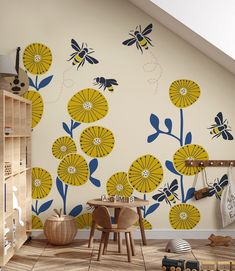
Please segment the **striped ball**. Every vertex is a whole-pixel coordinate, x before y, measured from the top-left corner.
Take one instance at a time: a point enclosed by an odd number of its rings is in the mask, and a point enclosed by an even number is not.
[[[182,253],[189,252],[191,251],[191,247],[189,243],[186,241],[182,239],[173,239],[169,241],[167,245],[165,250],[166,252],[175,253]]]

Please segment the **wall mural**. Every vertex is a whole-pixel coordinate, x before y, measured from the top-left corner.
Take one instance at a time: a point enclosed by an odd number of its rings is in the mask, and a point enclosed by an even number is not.
[[[176,192],[178,189],[178,180],[174,179],[171,184],[166,183],[164,187],[159,189],[158,193],[151,198],[155,199],[158,203],[162,203],[164,199],[167,204],[171,207],[169,215],[169,220],[173,229],[191,229],[195,227],[200,220],[200,212],[195,206],[185,203],[193,197],[195,189],[194,187],[189,188],[187,192],[185,191],[184,180],[184,176],[192,176],[199,172],[202,168],[188,167],[185,166],[185,160],[190,159],[197,159],[204,160],[208,159],[208,155],[205,149],[201,146],[196,144],[192,144],[192,134],[189,130],[185,136],[184,127],[184,113],[183,109],[190,106],[196,102],[200,96],[200,89],[197,83],[190,80],[180,79],[182,80],[177,80],[172,83],[169,89],[169,96],[171,101],[176,107],[180,109],[180,116],[179,125],[180,129],[179,136],[172,133],[173,124],[171,119],[167,118],[164,120],[165,128],[164,130],[160,129],[160,119],[152,113],[150,117],[150,122],[155,131],[155,133],[148,136],[147,142],[150,143],[157,139],[162,134],[170,137],[175,140],[181,147],[173,154],[173,162],[169,160],[165,161],[165,165],[168,170],[179,178],[181,200]],[[182,202],[177,204],[176,200]]]
[[[222,112],[220,112],[216,115],[215,120],[215,124],[213,124],[209,127],[210,131],[210,134],[214,136],[211,138],[217,138],[221,136],[225,140],[233,140],[233,136],[232,135],[229,131],[231,131],[231,127],[229,125],[228,127],[228,122],[226,118],[224,121]]]
[[[72,65],[77,65],[77,71],[79,67],[84,65],[87,62],[91,64],[96,64],[100,62],[89,54],[91,54],[95,52],[92,48],[88,48],[88,46],[87,44],[83,42],[81,46],[81,48],[78,44],[74,39],[71,39],[71,46],[75,51],[70,55],[70,59],[67,60],[70,61],[72,60]]]
[[[107,157],[112,151],[116,143],[113,132],[105,127],[94,125],[82,129],[82,123],[89,124],[102,119],[108,114],[109,108],[107,98],[98,90],[113,92],[118,83],[116,79],[108,79],[102,76],[98,76],[93,79],[93,84],[99,87],[99,90],[91,88],[82,89],[73,94],[67,104],[67,112],[71,119],[68,123],[62,121],[62,126],[65,134],[55,139],[51,148],[51,155],[58,160],[57,175],[54,182],[51,175],[45,168],[34,167],[32,171],[32,197],[35,201],[32,205],[32,220],[34,229],[43,229],[43,224],[40,218],[40,213],[47,211],[51,206],[54,200],[49,200],[40,205],[39,202],[48,196],[54,183],[60,196],[64,214],[68,214],[75,217],[79,229],[90,227],[92,219],[91,210],[79,203],[74,206],[70,206],[68,194],[70,187],[76,188],[82,185],[92,185],[97,188],[101,188],[101,181],[94,176],[100,162],[98,159]],[[163,183],[164,170],[160,160],[151,154],[146,154],[137,158],[131,163],[127,172],[114,172],[105,183],[108,196],[118,195],[128,197],[136,192],[141,194],[146,200],[148,193],[156,192],[151,196],[154,201],[150,206],[142,208],[144,229],[152,229],[152,225],[146,218],[155,212],[164,202],[169,208],[169,223],[173,229],[193,229],[200,221],[200,211],[192,204],[187,203],[194,195],[195,187],[186,188],[184,178],[199,173],[203,168],[185,167],[185,159],[197,159],[204,160],[208,159],[208,154],[204,147],[192,143],[192,132],[185,130],[184,119],[184,109],[194,104],[200,98],[200,86],[192,80],[184,79],[173,81],[169,88],[169,97],[173,105],[179,109],[179,135],[173,132],[173,122],[171,118],[164,118],[164,125],[156,114],[151,113],[150,123],[155,132],[147,137],[147,143],[151,143],[161,136],[167,136],[178,144],[177,149],[170,160],[165,161],[165,168],[175,176],[171,181]],[[23,61],[26,70],[34,76],[29,78],[29,84],[33,89],[24,93],[24,97],[32,101],[32,128],[35,128],[42,118],[44,106],[43,99],[38,91],[47,86],[52,80],[53,74],[42,79],[40,77],[48,71],[52,63],[52,52],[46,45],[39,43],[33,43],[24,48]],[[74,51],[67,60],[79,69],[86,64],[99,64],[98,60],[90,55],[96,52],[83,41],[80,46],[75,39],[71,39],[71,46]],[[135,44],[137,49],[142,53],[149,49],[149,45],[153,46],[152,41],[148,36],[152,31],[154,25],[150,24],[142,30],[141,24],[129,32],[130,38],[121,43],[129,47]],[[232,140],[231,129],[226,118],[224,121],[222,111],[215,116],[215,123],[208,128],[213,139],[221,136],[224,140]],[[224,187],[228,182],[226,173],[220,178],[216,178],[213,183],[209,183],[210,196],[220,199]],[[74,140],[74,129],[80,129],[80,138]],[[80,148],[86,156],[78,153],[78,149],[75,142],[79,143]],[[156,66],[157,60],[152,63],[146,63]]]
[[[136,26],[136,29],[129,32],[129,34],[132,38],[126,40],[121,44],[128,46],[135,44],[137,49],[140,50],[141,53],[143,53],[143,49],[147,50],[148,48],[148,44],[152,46],[151,40],[147,35],[152,32],[152,28],[153,26],[154,25],[150,24],[142,31],[141,25]]]

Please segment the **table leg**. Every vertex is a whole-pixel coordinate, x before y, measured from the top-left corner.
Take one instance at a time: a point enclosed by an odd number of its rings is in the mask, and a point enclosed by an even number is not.
[[[141,207],[137,207],[137,212],[139,216],[139,223],[141,234],[143,245],[147,245],[147,243],[144,229],[143,220],[141,211]]]
[[[114,208],[114,218],[116,225],[118,221],[118,217],[120,212],[120,208]],[[117,241],[117,233],[114,232],[114,239],[112,240]]]
[[[94,234],[96,226],[96,224],[94,220],[92,218],[92,223],[90,231],[89,241],[88,244],[88,248],[91,248],[93,244]]]

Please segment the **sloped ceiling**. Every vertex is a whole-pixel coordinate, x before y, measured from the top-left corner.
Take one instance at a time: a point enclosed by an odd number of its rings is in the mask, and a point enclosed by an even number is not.
[[[173,32],[175,33],[209,57],[235,75],[235,60],[220,49],[198,34],[178,20],[162,9],[157,5],[153,2],[158,0],[128,0],[133,4],[148,14],[161,23]]]

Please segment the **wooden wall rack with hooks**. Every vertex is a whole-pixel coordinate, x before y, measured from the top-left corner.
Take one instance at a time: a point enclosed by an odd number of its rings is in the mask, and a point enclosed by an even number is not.
[[[235,160],[186,160],[185,163],[186,166],[197,167],[224,167],[235,166]]]

